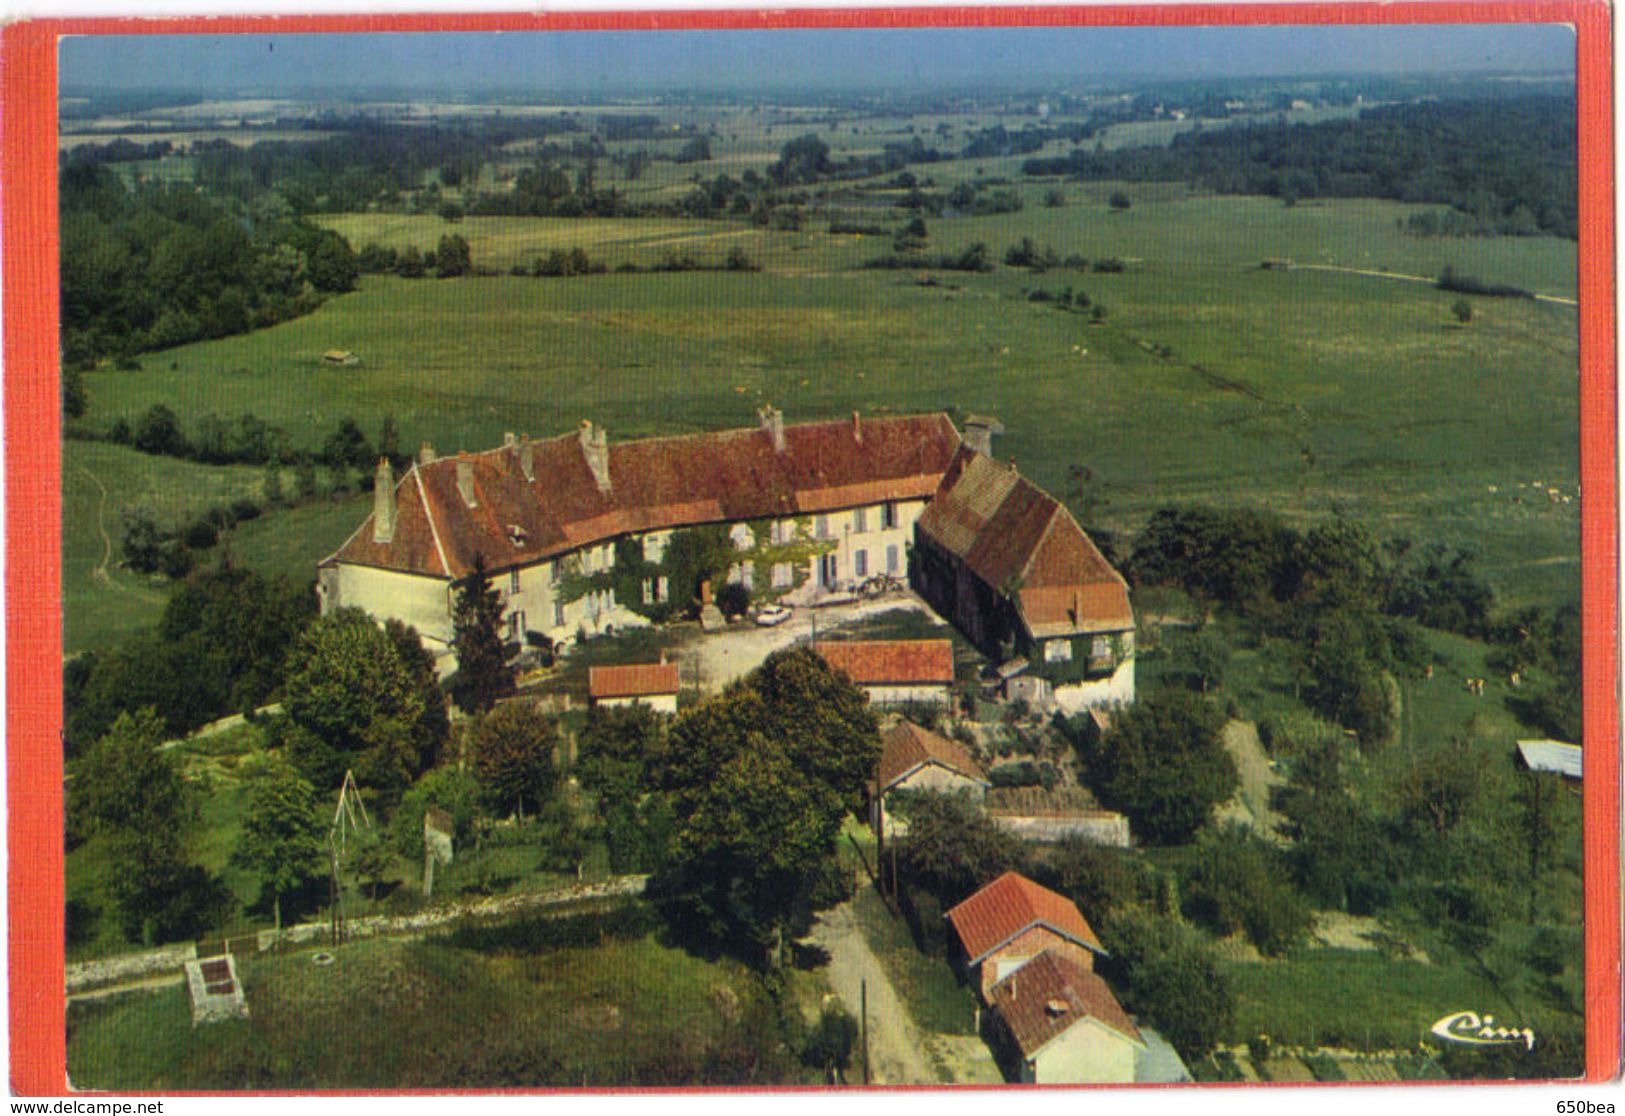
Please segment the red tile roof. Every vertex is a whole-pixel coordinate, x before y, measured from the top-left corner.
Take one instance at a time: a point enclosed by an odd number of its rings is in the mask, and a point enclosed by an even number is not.
[[[962,561],[977,578],[1000,593],[1014,586],[1017,609],[1033,637],[1125,630],[1134,627],[1126,583],[1103,557],[1066,508],[1015,470],[967,447],[954,456],[938,490],[919,519],[915,530]]]
[[[989,989],[989,1007],[999,1014],[1025,1058],[1030,1058],[1059,1035],[1090,1017],[1138,1045],[1144,1046],[1143,1037],[1102,978],[1055,952],[1047,949]]]
[[[679,689],[678,663],[674,662],[612,666],[594,666],[589,668],[588,689],[592,699],[606,699],[676,694]]]
[[[353,563],[453,579],[467,575],[479,553],[493,572],[524,565],[627,534],[698,524],[804,514],[889,500],[930,498],[960,443],[959,433],[945,414],[863,418],[860,429],[851,419],[782,426],[783,450],[775,449],[771,434],[763,427],[612,443],[607,447],[610,490],[601,490],[589,466],[581,432],[529,443],[533,480],[523,474],[520,444],[414,465],[396,486],[397,524],[391,543],[374,543],[371,515],[327,563]],[[473,503],[466,502],[457,485],[458,460],[467,466]]]
[[[954,672],[951,640],[863,641],[817,643],[814,649],[832,668],[844,672],[856,685],[945,685],[953,682]]]
[[[985,772],[970,753],[958,743],[904,720],[882,735],[883,749],[878,770],[878,787],[883,792],[922,766],[935,764],[966,778],[987,784]]]
[[[1064,897],[1014,872],[1007,872],[947,912],[946,917],[954,927],[972,966],[1023,931],[1039,924],[1096,952],[1105,952],[1094,932],[1075,905]]]

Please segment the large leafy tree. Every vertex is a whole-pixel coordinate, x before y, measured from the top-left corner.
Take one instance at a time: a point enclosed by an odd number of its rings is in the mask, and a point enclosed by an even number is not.
[[[671,842],[672,818],[668,796],[650,791],[661,783],[669,718],[640,703],[620,708],[596,707],[589,711],[586,725],[579,738],[579,751],[575,768],[582,787],[595,796],[612,871],[655,871],[664,867]]]
[[[664,772],[675,820],[671,870],[663,882],[678,899],[674,906],[691,930],[774,964],[781,961],[784,941],[809,922],[843,817],[879,754],[878,733],[859,692],[805,649],[777,653],[748,677],[680,718],[672,727]]]
[[[909,826],[907,836],[897,844],[900,867],[911,885],[918,886],[936,896],[944,908],[954,905],[1002,873],[1018,867],[1023,860],[1020,842],[997,827],[966,795],[922,792],[910,797],[907,805]]]
[[[134,941],[165,941],[197,933],[217,920],[227,900],[220,882],[190,860],[199,815],[196,800],[180,769],[174,753],[158,748],[164,737],[163,723],[150,708],[120,715],[108,730],[73,767],[69,793],[70,827],[82,834],[102,836],[111,845],[112,893],[121,913],[125,936]]]
[[[491,709],[498,699],[515,691],[514,673],[506,664],[506,656],[500,631],[502,605],[499,592],[490,584],[483,555],[477,555],[474,568],[458,587],[453,614],[453,645],[457,659],[457,671],[451,683],[453,700],[464,713],[476,713]]]
[[[249,806],[232,860],[235,864],[257,875],[272,900],[276,930],[282,930],[282,900],[323,872],[326,829],[317,806],[314,788],[285,760],[278,758],[263,760],[252,773]]]
[[[284,709],[302,735],[294,741],[305,774],[319,787],[336,785],[348,764],[356,765],[358,778],[386,792],[400,790],[420,768],[417,732],[424,719],[427,698],[420,678],[404,660],[390,634],[359,609],[339,609],[314,621],[302,631],[290,653],[283,687]]]
[[[1190,693],[1171,692],[1150,696],[1122,713],[1111,731],[1086,756],[1090,780],[1105,804],[1126,814],[1136,834],[1144,841],[1160,844],[1184,843],[1208,820],[1213,807],[1233,794],[1239,782],[1235,764],[1219,742],[1224,717],[1210,702]]]
[[[516,702],[499,706],[475,720],[468,731],[476,772],[489,803],[499,814],[516,813],[523,820],[528,806],[532,816],[551,798],[559,781],[554,759],[561,737],[556,719],[533,706]]]

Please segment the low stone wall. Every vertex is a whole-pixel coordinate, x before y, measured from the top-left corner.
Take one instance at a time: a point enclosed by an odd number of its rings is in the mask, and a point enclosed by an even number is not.
[[[92,988],[141,980],[149,977],[180,972],[187,962],[197,959],[196,943],[184,943],[137,954],[130,954],[67,965],[65,975],[65,991],[70,994]]]
[[[1043,844],[1059,843],[1070,836],[1079,836],[1093,843],[1126,848],[1132,844],[1128,820],[1121,814],[1101,811],[1085,815],[1049,814],[1045,815],[989,814],[994,825],[1022,841]]]

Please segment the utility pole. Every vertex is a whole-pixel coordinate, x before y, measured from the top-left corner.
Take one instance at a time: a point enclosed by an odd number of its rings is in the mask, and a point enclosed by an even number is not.
[[[863,1083],[867,1086],[871,1082],[867,1019],[867,981],[864,977],[860,983],[860,1026],[862,1049]]]

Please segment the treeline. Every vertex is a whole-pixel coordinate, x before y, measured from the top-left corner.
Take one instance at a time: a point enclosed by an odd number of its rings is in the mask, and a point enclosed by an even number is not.
[[[1405,538],[1379,540],[1360,525],[1341,518],[1300,531],[1267,512],[1188,508],[1158,510],[1136,541],[1124,571],[1136,585],[1178,586],[1201,602],[1224,610],[1287,644],[1300,699],[1324,718],[1355,732],[1362,748],[1379,749],[1396,737],[1399,705],[1398,677],[1425,678],[1431,663],[1416,625],[1487,640],[1496,645],[1495,660],[1511,673],[1535,667],[1541,675],[1525,681],[1516,705],[1526,719],[1568,739],[1579,738],[1578,643],[1566,610],[1549,616],[1536,611],[1509,619],[1493,616],[1494,593],[1476,573],[1472,550],[1438,544],[1418,545]]]
[[[1577,235],[1577,145],[1573,96],[1536,95],[1518,98],[1421,102],[1366,110],[1357,118],[1311,124],[1243,126],[1183,133],[1166,148],[1142,147],[1112,151],[1078,149],[1063,157],[1030,159],[1022,165],[1028,175],[1071,175],[1094,180],[1183,181],[1225,194],[1263,194],[1289,202],[1318,197],[1367,197],[1446,204],[1466,217],[1468,231],[1512,235],[1546,233],[1571,238]]]
[[[179,736],[221,716],[257,708],[276,694],[283,661],[292,640],[315,613],[315,598],[309,589],[228,565],[194,574],[174,591],[157,626],[111,649],[85,652],[64,665],[64,743],[67,757],[73,758],[108,731],[119,715],[152,706],[168,736]]]
[[[329,294],[352,289],[360,270],[348,243],[337,234],[283,214],[243,218],[184,185],[148,184],[131,190],[105,164],[86,163],[67,166],[60,174],[61,333],[64,363],[86,368],[107,357],[129,360],[136,353],[257,329],[311,311]]]

